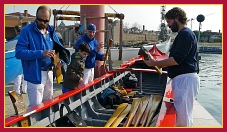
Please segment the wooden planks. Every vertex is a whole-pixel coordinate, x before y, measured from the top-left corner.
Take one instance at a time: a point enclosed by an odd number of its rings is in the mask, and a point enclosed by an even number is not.
[[[117,127],[125,117],[129,112],[131,108],[131,104],[128,104],[126,108],[118,117],[113,123],[111,126],[112,127]]]
[[[132,127],[130,126],[139,127],[148,127],[150,124],[161,102],[163,97],[159,95],[153,95],[149,96],[145,96],[141,98],[133,98],[133,100],[132,104],[124,103],[120,104],[108,121],[104,127],[117,127],[123,120],[127,115],[127,119],[124,123],[123,127]]]
[[[132,106],[129,114],[126,121],[125,120],[124,127],[128,127],[131,123],[132,120],[138,108],[141,101],[141,99],[139,98],[133,98]]]
[[[134,121],[130,124],[135,127],[139,124],[139,120],[140,121],[143,114],[147,106],[149,101],[149,97],[147,96],[145,96],[141,98],[141,102],[137,111],[138,114],[135,115],[138,115],[134,117],[135,121]]]
[[[150,96],[152,97],[151,102],[148,102],[152,104],[152,106],[149,111],[148,116],[146,123],[146,125],[144,126],[148,127],[151,122],[152,118],[153,118],[156,111],[162,99],[162,96],[154,95],[155,96]]]
[[[112,124],[118,117],[126,108],[128,105],[127,103],[123,103],[121,104],[120,104],[116,110],[115,110],[113,114],[107,122],[104,127],[110,127],[111,124],[112,126]]]

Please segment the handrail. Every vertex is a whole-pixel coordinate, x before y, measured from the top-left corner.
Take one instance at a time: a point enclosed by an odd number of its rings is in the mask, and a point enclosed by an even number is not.
[[[108,73],[100,77],[93,80],[94,81],[89,82],[86,84],[80,86],[76,89],[65,93],[55,97],[52,99],[46,101],[40,104],[36,105],[29,109],[29,112],[26,113],[22,115],[15,116],[11,116],[5,119],[5,127],[7,127],[16,123],[23,120],[24,119],[33,114],[37,113],[53,106],[56,104],[57,104],[72,96],[80,93],[85,90],[90,88],[90,87],[95,85],[99,83],[103,80],[110,77],[111,75],[112,77],[114,73]]]
[[[122,72],[128,71],[135,72],[145,72],[158,73],[156,70],[152,69],[148,69],[134,68],[118,68],[114,69],[110,71],[109,72],[109,73]],[[167,71],[162,71],[163,74],[167,74]]]

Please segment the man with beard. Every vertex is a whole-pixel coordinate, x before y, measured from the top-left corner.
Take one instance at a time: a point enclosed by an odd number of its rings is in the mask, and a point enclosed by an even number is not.
[[[51,15],[51,9],[46,6],[39,6],[36,12],[36,18],[34,22],[24,27],[21,31],[16,48],[16,58],[21,59],[23,70],[24,78],[27,82],[27,91],[29,100],[29,104],[28,109],[35,105],[42,103],[42,102],[52,98],[53,94],[53,63],[51,58],[54,58],[55,53],[59,52],[60,58],[62,61],[68,64],[70,60],[70,52],[63,47],[59,40],[53,27],[49,26],[49,22]],[[62,67],[62,62],[58,62],[58,68]]]
[[[152,59],[152,57],[148,60],[143,61],[149,66],[153,66],[168,67],[168,76],[170,79],[169,83],[171,83],[172,88],[174,95],[174,104],[176,111],[176,126],[192,126],[193,124],[192,116],[193,104],[194,100],[198,93],[200,85],[200,80],[198,74],[198,62],[197,58],[198,54],[197,48],[198,48],[197,44],[197,40],[195,35],[190,29],[186,27],[187,21],[186,13],[179,7],[174,7],[165,14],[165,18],[170,29],[174,32],[178,32],[178,35],[176,37],[170,50],[169,58],[164,60],[158,61]]]

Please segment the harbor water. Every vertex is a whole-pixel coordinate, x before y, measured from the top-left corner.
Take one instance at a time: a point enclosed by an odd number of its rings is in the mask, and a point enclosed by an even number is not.
[[[199,94],[197,98],[197,100],[222,126],[222,109],[223,97],[222,78],[222,54],[214,54],[204,53],[200,53],[201,59],[199,62],[200,72],[199,74],[200,78],[200,89]],[[127,61],[133,55],[135,55],[135,49],[133,52],[129,51],[127,55],[124,53],[122,57],[123,61]],[[115,58],[115,57],[117,53],[113,52],[111,53],[112,59],[113,60],[114,60],[118,57]],[[117,65],[122,62],[113,61],[113,66],[117,64]]]
[[[222,66],[222,54],[210,54],[200,53],[201,59],[199,64],[200,68],[200,73],[199,73],[201,84],[199,94],[197,98],[197,101],[214,117],[221,125],[222,123],[222,117],[223,91],[222,81],[223,77]]]

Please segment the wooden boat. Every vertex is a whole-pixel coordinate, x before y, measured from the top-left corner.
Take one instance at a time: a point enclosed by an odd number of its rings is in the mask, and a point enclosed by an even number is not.
[[[124,47],[122,50],[122,60],[127,60],[131,59],[132,55],[134,57],[138,55],[138,52],[140,48],[134,48]],[[156,46],[162,53],[168,53],[169,51],[169,49],[171,45],[171,38],[170,38],[166,41],[157,43]],[[117,48],[111,48],[111,58],[118,58],[119,54],[119,49]],[[143,45],[144,48],[148,50],[152,49],[153,45]]]
[[[222,46],[199,46],[199,53],[209,53],[218,54],[222,54]]]
[[[97,78],[85,85],[79,87],[75,90],[68,92],[53,98],[33,107],[24,113],[17,115],[13,115],[5,119],[5,127],[49,127],[54,126],[56,120],[60,118],[59,110],[62,103],[63,104],[68,105],[71,110],[75,110],[82,119],[87,123],[88,127],[105,127],[103,126],[111,127],[111,125],[114,127],[126,127],[135,126],[144,127],[146,126],[151,127],[175,127],[176,114],[172,98],[173,96],[170,86],[166,84],[167,80],[167,72],[163,68],[162,74],[158,74],[156,70],[151,67],[147,67],[143,62],[143,56],[137,56],[120,65],[120,67],[112,70],[102,76]],[[135,91],[139,91],[132,97],[129,98],[132,100],[127,103],[120,105],[116,105],[116,107],[111,109],[106,109],[99,103],[98,98],[103,91],[104,90],[112,85],[122,85],[122,78],[130,72],[135,74],[139,81],[137,87],[132,90]],[[155,46],[149,51],[155,59],[159,60],[167,58],[169,56],[167,54],[163,53]],[[146,118],[148,122],[144,122],[145,126],[142,126],[142,118]],[[64,116],[67,112],[67,109],[63,109]],[[116,114],[118,117],[113,118]],[[149,98],[151,99],[149,100],[145,101]],[[145,104],[148,106],[143,106]],[[127,110],[127,112],[122,112]],[[159,98],[157,102],[157,98]]]
[[[20,74],[22,74],[22,67],[21,60],[16,59],[15,54],[15,48],[18,38],[19,37],[15,37],[15,38],[5,43],[5,84],[9,84],[10,83]]]

